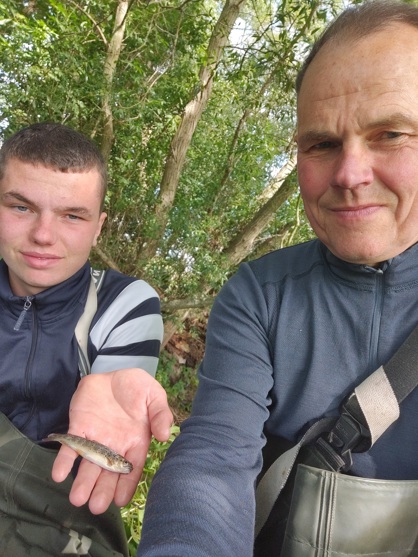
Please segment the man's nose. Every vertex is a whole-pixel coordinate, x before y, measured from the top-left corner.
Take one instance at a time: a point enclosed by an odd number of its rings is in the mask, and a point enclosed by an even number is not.
[[[52,215],[38,215],[33,224],[31,231],[31,240],[40,245],[51,245],[55,243],[56,239],[56,225],[55,220]]]
[[[347,189],[352,189],[361,186],[370,185],[373,181],[373,177],[372,156],[366,145],[343,145],[339,154],[335,162],[335,166],[332,179],[332,186]]]

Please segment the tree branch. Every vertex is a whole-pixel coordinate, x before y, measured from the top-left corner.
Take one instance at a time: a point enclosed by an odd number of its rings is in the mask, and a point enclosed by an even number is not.
[[[71,4],[72,4],[86,16],[92,23],[95,30],[107,48],[108,46],[108,42],[104,34],[99,25],[91,15],[81,6],[76,2],[73,0],[69,0]]]
[[[121,272],[120,268],[118,266],[114,260],[108,255],[98,246],[96,245],[97,246],[93,247],[93,252],[102,260],[106,267],[108,267],[119,272]]]
[[[241,230],[239,234],[234,237],[223,252],[226,257],[226,265],[230,267],[234,266],[241,262],[245,257],[251,253],[256,239],[261,232],[268,224],[272,219],[278,209],[294,191],[295,187],[291,180],[285,178],[281,186],[271,198],[260,209],[251,221]]]
[[[161,301],[161,307],[163,312],[167,312],[169,313],[181,310],[190,309],[201,309],[210,308],[213,303],[215,296],[204,296],[206,297],[179,299],[177,300]]]

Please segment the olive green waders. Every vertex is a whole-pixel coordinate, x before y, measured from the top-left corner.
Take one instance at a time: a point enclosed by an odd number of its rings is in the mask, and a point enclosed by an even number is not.
[[[299,464],[297,471],[286,531],[280,555],[286,557],[418,557],[418,480],[383,480],[360,478]]]
[[[68,501],[73,478],[68,478],[62,483],[55,483],[51,477],[51,470],[57,451],[37,445],[19,432],[4,415],[0,412],[0,557],[55,557],[61,555],[70,555],[100,557],[128,557],[127,542],[119,509],[112,504],[106,513],[94,515],[90,512],[87,505],[75,507]]]
[[[256,489],[256,519],[254,557],[418,557],[418,480],[382,480],[357,477],[347,474],[352,466],[352,452],[366,452],[400,416],[400,404],[418,385],[418,327],[416,327],[391,359],[368,377],[341,403],[339,417],[320,419],[312,425],[297,444],[289,449],[278,438],[266,444],[273,454],[264,453],[265,468]],[[411,434],[411,443],[416,443],[416,436]]]

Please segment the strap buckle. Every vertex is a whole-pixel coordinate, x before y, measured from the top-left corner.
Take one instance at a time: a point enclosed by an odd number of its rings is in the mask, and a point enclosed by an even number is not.
[[[353,392],[349,398],[344,401],[341,406],[341,413],[331,431],[327,434],[317,439],[316,446],[322,456],[333,469],[331,470],[347,472],[352,466],[352,452],[362,452],[370,447],[371,434],[367,426],[362,419],[363,415],[357,401],[355,394]]]

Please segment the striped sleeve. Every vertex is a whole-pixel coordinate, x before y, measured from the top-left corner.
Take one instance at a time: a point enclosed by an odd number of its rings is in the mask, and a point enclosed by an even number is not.
[[[160,305],[158,296],[154,289],[143,280],[135,280],[127,285],[110,304],[94,325],[90,333],[90,339],[96,352],[90,373],[99,373],[121,369],[136,367],[145,370],[154,376],[157,369],[160,347],[163,336],[163,323],[160,311]]]

